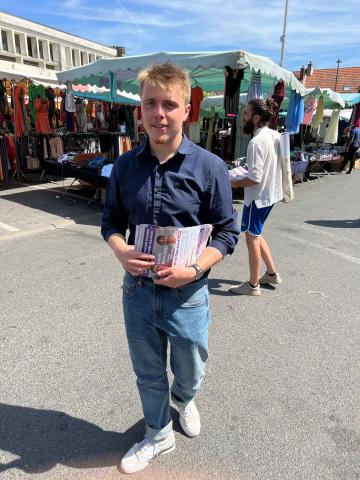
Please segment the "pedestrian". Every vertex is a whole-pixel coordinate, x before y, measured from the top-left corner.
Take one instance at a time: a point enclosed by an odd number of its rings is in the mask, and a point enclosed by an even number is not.
[[[353,126],[350,131],[348,140],[346,146],[345,160],[343,165],[342,170],[344,170],[348,162],[350,162],[350,164],[347,174],[351,174],[354,167],[356,158],[356,154],[360,146],[360,127]]]
[[[179,410],[180,424],[187,437],[196,437],[200,432],[200,416],[194,401],[204,376],[208,350],[208,329],[210,318],[208,303],[207,278],[210,268],[234,250],[239,232],[233,207],[229,173],[223,160],[189,141],[182,131],[183,123],[189,115],[191,83],[187,72],[175,65],[168,62],[151,66],[139,73],[141,104],[143,124],[148,136],[143,144],[119,157],[115,162],[107,190],[102,223],[102,234],[125,270],[123,285],[123,311],[129,349],[146,423],[145,439],[131,447],[121,461],[122,472],[131,473],[144,469],[153,458],[175,449],[175,440],[170,412],[170,397]],[[189,227],[202,224],[213,224],[211,241],[195,264],[188,267],[168,267],[158,272],[159,279],[153,280],[144,276],[147,269],[154,267],[154,256],[134,251],[135,225],[150,224],[162,226]],[[166,368],[168,343],[170,347],[170,363],[174,378],[170,394]],[[129,235],[126,243],[127,230]]]
[[[243,132],[254,136],[249,143],[247,151],[247,158],[248,172],[246,178],[240,180],[232,179],[231,183],[234,188],[244,187],[244,204],[241,225],[241,232],[245,232],[249,258],[250,276],[249,281],[229,289],[232,292],[239,295],[261,296],[260,284],[272,284],[277,285],[283,283],[277,271],[269,247],[262,234],[264,224],[275,203],[283,199],[281,158],[280,149],[280,134],[268,127],[273,114],[273,101],[270,97],[266,101],[262,99],[253,99],[246,105],[243,115]],[[267,270],[260,279],[261,258],[264,262]]]

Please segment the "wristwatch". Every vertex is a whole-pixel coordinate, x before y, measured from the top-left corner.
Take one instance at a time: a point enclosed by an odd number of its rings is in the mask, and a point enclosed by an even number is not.
[[[195,279],[198,280],[203,276],[204,272],[201,268],[196,262],[194,265],[193,263],[190,267],[194,268],[196,272],[196,276]]]

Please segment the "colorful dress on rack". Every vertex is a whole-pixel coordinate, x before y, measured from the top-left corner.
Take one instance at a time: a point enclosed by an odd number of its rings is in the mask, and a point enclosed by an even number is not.
[[[47,101],[43,103],[43,101],[39,98],[38,97],[35,101],[36,117],[35,125],[36,131],[40,133],[47,134],[51,133],[51,129],[49,123],[48,112],[49,102]]]
[[[14,89],[14,95],[15,117],[15,128],[16,136],[18,137],[23,136],[25,132],[25,128],[23,116],[23,111],[20,98],[22,96],[23,99],[23,91],[22,87],[17,85]]]
[[[279,115],[280,107],[284,99],[285,95],[285,82],[282,80],[275,85],[274,90],[274,91],[271,97],[276,103],[278,108],[274,112],[274,114],[269,124],[269,128],[276,129],[279,117]]]

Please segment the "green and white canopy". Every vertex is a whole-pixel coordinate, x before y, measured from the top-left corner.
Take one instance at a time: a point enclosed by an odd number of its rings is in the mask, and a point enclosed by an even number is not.
[[[337,93],[329,88],[321,88],[317,87],[315,88],[306,89],[305,99],[308,97],[314,97],[319,98],[323,95],[324,109],[332,109],[345,108],[345,102],[343,97],[341,94]],[[281,105],[281,110],[287,110],[289,102],[289,98],[285,98]]]
[[[341,94],[345,101],[347,106],[350,107],[351,107],[359,103],[360,103],[360,93],[350,93],[348,94]]]
[[[135,94],[139,92],[139,85],[137,79],[138,72],[153,63],[161,63],[169,61],[189,70],[193,86],[200,85],[205,92],[224,91],[224,67],[228,66],[234,69],[244,69],[244,78],[241,84],[241,92],[247,92],[251,79],[252,71],[260,72],[262,77],[262,87],[265,95],[270,92],[275,81],[284,80],[288,93],[293,90],[305,96],[305,88],[296,78],[293,73],[277,65],[269,58],[252,54],[239,50],[240,51],[172,53],[165,52],[135,56],[128,56],[111,59],[101,59],[88,65],[61,72],[57,74],[60,83],[87,84],[109,88],[111,92],[110,96],[112,100],[116,100],[117,90],[123,91]]]

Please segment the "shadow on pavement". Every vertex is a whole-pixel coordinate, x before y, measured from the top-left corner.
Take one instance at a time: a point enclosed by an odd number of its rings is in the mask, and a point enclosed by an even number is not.
[[[232,287],[241,284],[247,280],[243,280],[235,281],[237,280],[215,279],[209,278],[208,283],[208,287],[210,295],[227,296],[231,296],[233,297],[237,295],[227,290]],[[268,284],[262,284],[261,287],[262,289],[274,291],[277,288],[275,286]],[[225,290],[223,289],[226,284]]]
[[[309,220],[304,222],[313,225],[326,227],[335,228],[360,228],[360,219],[354,219],[350,220]]]
[[[9,194],[2,194],[0,200],[11,202],[30,208],[68,219],[72,220],[76,223],[96,226],[100,226],[101,218],[102,206],[96,203],[87,204],[88,198],[80,198],[69,195],[63,195],[61,192],[50,189],[39,190],[35,189],[34,190],[15,193],[14,190],[9,191]],[[63,190],[58,187],[54,187],[58,190]]]
[[[223,279],[219,279],[209,278],[208,281],[208,286],[209,292],[211,295],[226,296],[233,296],[235,295],[227,290],[232,286],[238,285],[241,281]],[[226,289],[224,291],[224,284]]]
[[[122,457],[131,446],[142,438],[145,429],[143,420],[138,422],[125,432],[121,433],[106,431],[96,425],[84,420],[73,417],[61,411],[42,410],[0,403],[0,449],[19,457],[5,464],[0,462],[0,472],[15,468],[31,474],[48,471],[60,464],[80,469],[85,468],[97,468],[115,466],[119,465]]]

